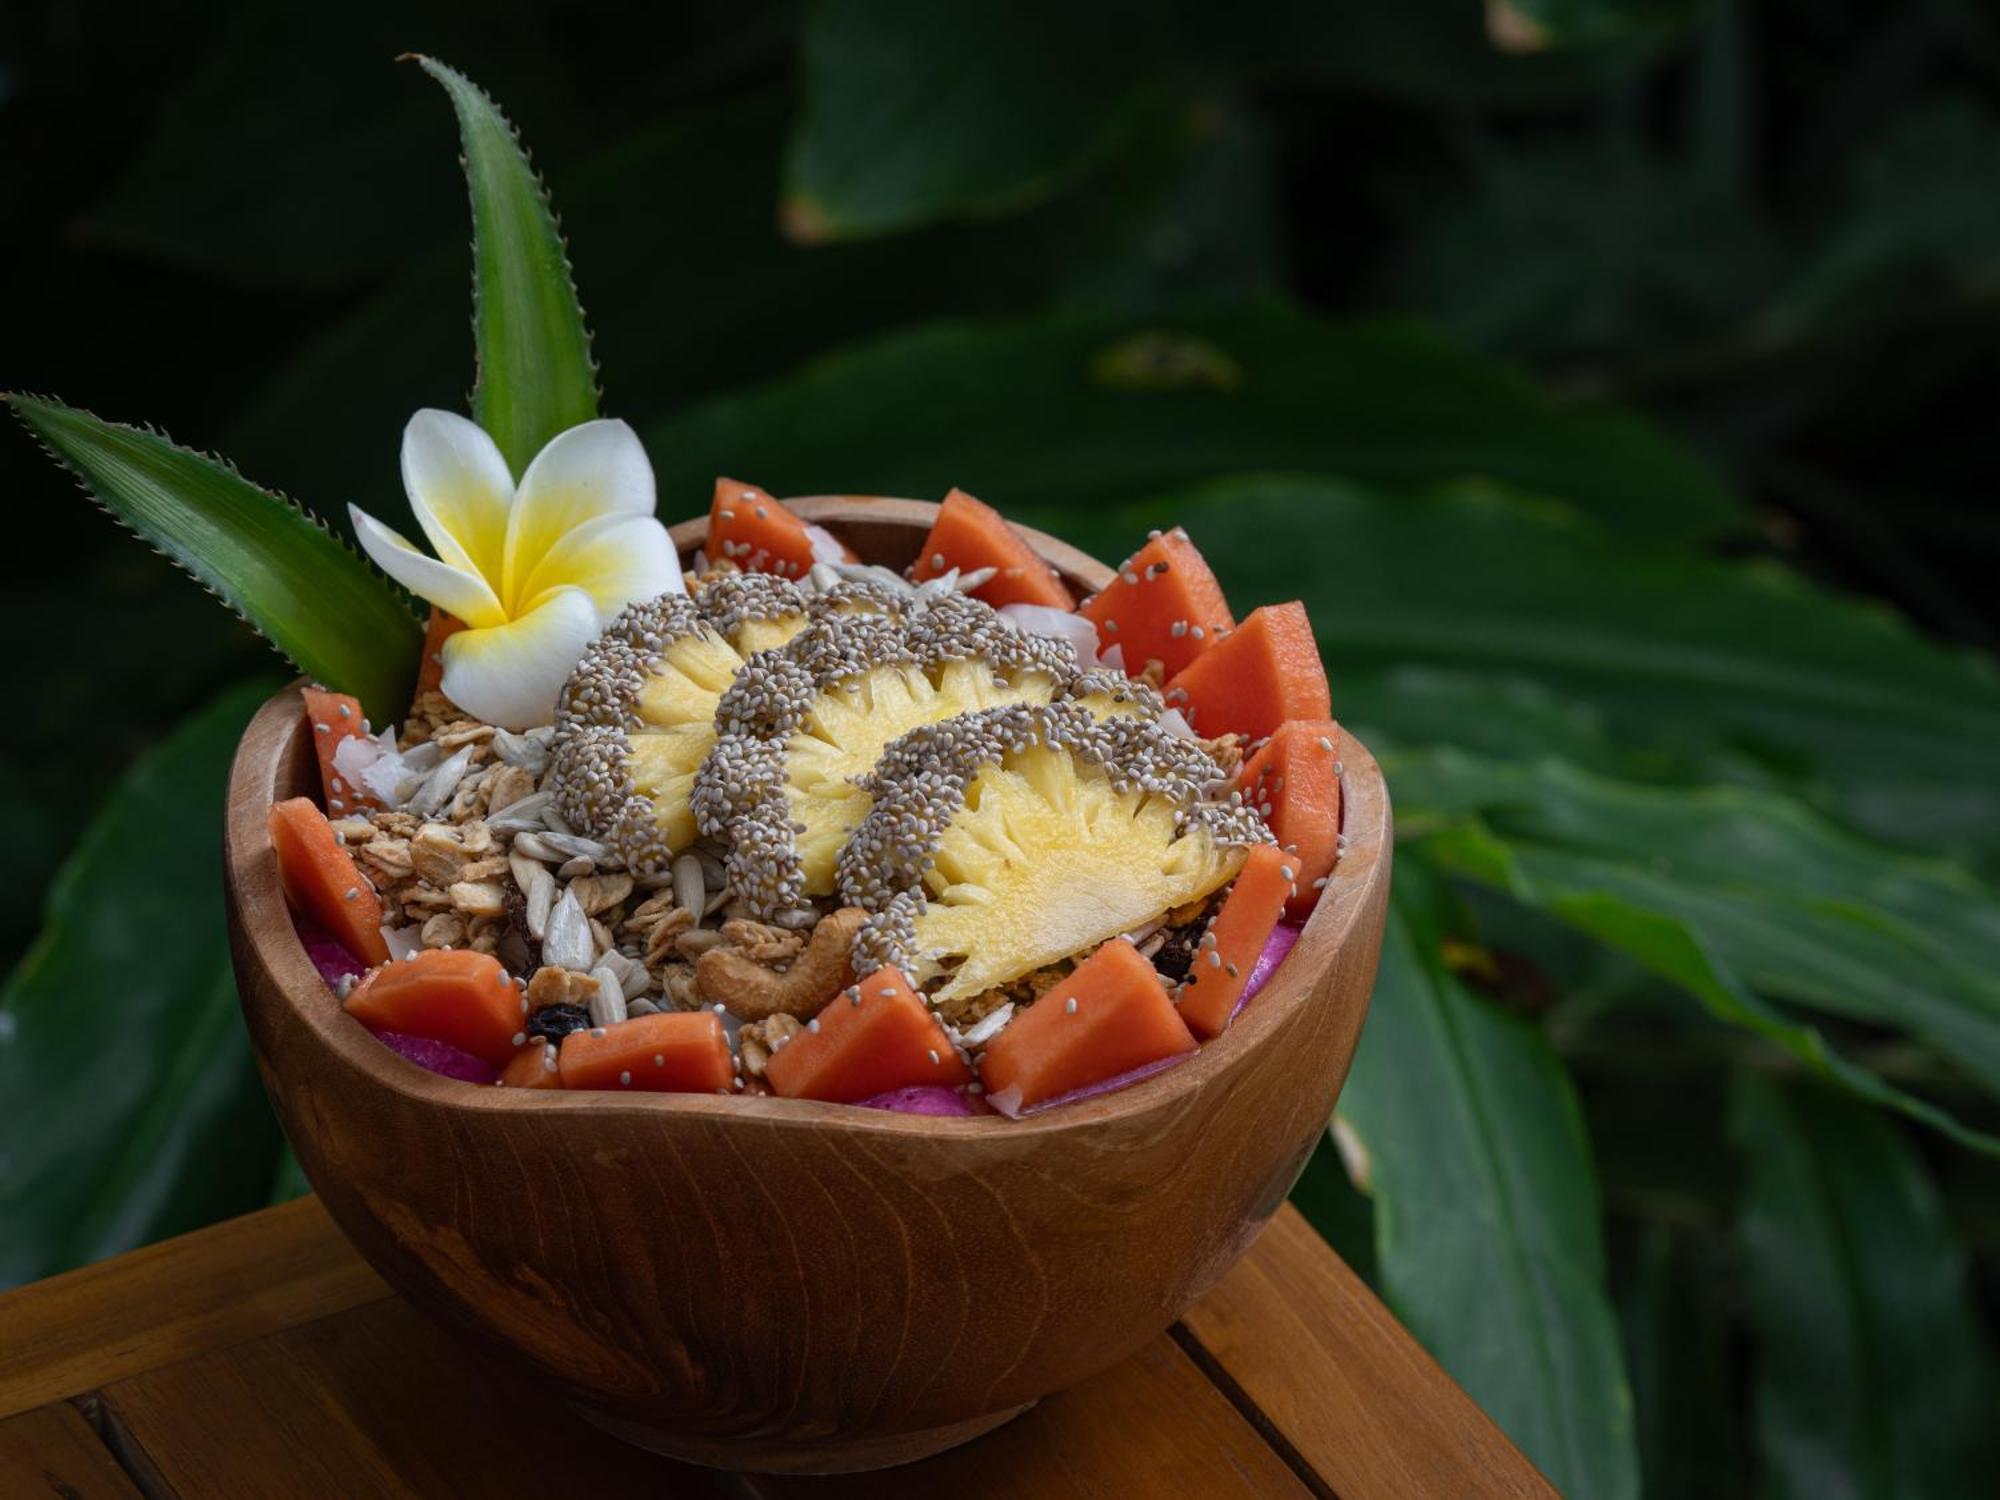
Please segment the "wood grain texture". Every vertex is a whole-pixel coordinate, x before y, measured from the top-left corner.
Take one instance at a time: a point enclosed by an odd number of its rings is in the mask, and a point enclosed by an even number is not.
[[[129,1374],[221,1347],[293,1323],[391,1295],[389,1287],[337,1237],[319,1201],[309,1197],[260,1214],[219,1224],[0,1295],[0,1417],[41,1406]]]
[[[0,1496],[10,1500],[142,1500],[141,1494],[103,1445],[80,1413],[67,1403],[57,1403],[0,1420]]]
[[[1274,1219],[1256,1246],[1184,1319],[1184,1328],[1213,1370],[1257,1410],[1278,1438],[1341,1496],[1486,1496],[1517,1500],[1557,1500],[1556,1491],[1288,1204]]]
[[[1026,1121],[920,1119],[793,1100],[482,1090],[427,1074],[396,1058],[343,1015],[307,961],[285,908],[264,824],[270,802],[314,787],[313,757],[294,694],[276,696],[247,730],[232,773],[226,847],[232,940],[245,1013],[265,1080],[304,1168],[337,1222],[384,1277],[420,1307],[546,1373],[584,1404],[709,1461],[775,1469],[903,1461],[1110,1366],[1146,1345],[1231,1265],[1282,1201],[1330,1115],[1357,1039],[1374,977],[1390,864],[1389,805],[1374,760],[1353,740],[1345,747],[1345,855],[1289,961],[1230,1031],[1182,1065],[1128,1090]],[[896,564],[915,554],[934,506],[834,496],[800,505],[870,559]],[[1110,576],[1102,565],[1032,532],[1028,537],[1084,593]],[[700,520],[673,529],[684,550],[700,542]]]

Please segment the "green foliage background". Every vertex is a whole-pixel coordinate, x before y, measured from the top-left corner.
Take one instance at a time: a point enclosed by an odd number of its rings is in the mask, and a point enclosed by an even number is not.
[[[347,501],[402,518],[395,445],[411,409],[468,402],[467,225],[451,108],[401,51],[442,57],[505,104],[555,195],[595,342],[574,315],[560,245],[475,107],[466,117],[481,274],[524,294],[479,301],[477,411],[517,449],[596,405],[641,427],[670,513],[696,511],[719,470],[783,491],[973,492],[1111,557],[1156,524],[1187,523],[1239,604],[1306,599],[1344,718],[1382,757],[1399,810],[1398,892],[1373,1013],[1333,1132],[1296,1200],[1567,1494],[1973,1496],[1988,1482],[2000,1241],[2000,708],[1990,476],[2000,287],[2000,19],[1969,0],[1427,0],[1214,6],[849,0],[622,9],[533,3],[301,14],[221,1],[175,13],[28,3],[0,23],[0,255],[9,305],[0,382],[168,430],[338,525]],[[276,665],[249,631],[94,513],[25,441],[0,444],[0,480],[33,539],[4,556],[16,723],[0,748],[13,877],[1,892],[0,1139],[0,1285],[52,1272],[297,1190],[232,1012],[213,837],[229,748]],[[205,577],[230,602],[309,642],[327,612],[408,631],[341,547],[232,476],[42,402],[16,412],[100,491],[146,473],[127,519],[170,490],[198,498],[171,554],[256,513],[302,562],[298,575]]]

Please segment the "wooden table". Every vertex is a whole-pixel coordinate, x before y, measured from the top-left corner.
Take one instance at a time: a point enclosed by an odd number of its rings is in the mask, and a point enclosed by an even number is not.
[[[905,1469],[825,1480],[732,1475],[680,1466],[598,1436],[533,1379],[474,1356],[416,1314],[354,1254],[313,1198],[238,1219],[0,1296],[0,1497],[178,1497],[555,1496],[1149,1496],[1548,1497],[1555,1492],[1288,1205],[1235,1270],[1172,1330],[1133,1358],[978,1441]]]

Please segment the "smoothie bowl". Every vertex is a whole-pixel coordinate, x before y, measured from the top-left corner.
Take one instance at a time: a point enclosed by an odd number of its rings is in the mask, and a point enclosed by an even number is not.
[[[671,528],[673,586],[623,607],[537,702],[512,697],[435,609],[424,680],[408,721],[378,734],[340,694],[295,686],[275,696],[247,730],[232,773],[227,849],[231,935],[245,1012],[266,1084],[310,1182],[365,1257],[417,1306],[551,1378],[587,1417],[620,1436],[698,1463],[764,1470],[853,1470],[906,1461],[975,1436],[1154,1338],[1231,1265],[1282,1201],[1329,1119],[1366,1011],[1389,884],[1389,805],[1372,757],[1337,728],[1302,609],[1280,604],[1235,619],[1189,538],[1154,534],[1116,571],[955,492],[943,505],[852,496],[788,502],[721,480],[708,515]],[[497,705],[483,720],[444,690]]]

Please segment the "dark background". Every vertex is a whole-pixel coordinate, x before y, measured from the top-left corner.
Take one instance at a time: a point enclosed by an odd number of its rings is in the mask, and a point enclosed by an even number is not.
[[[521,127],[562,213],[605,381],[605,412],[641,422],[785,376],[836,350],[942,318],[1106,310],[1137,319],[1275,292],[1332,316],[1408,315],[1530,371],[1550,392],[1645,410],[1727,478],[1751,516],[1711,552],[1788,563],[1829,588],[1893,608],[1935,638],[1990,652],[2000,631],[2000,513],[1991,502],[2000,323],[2000,12],[1972,0],[1542,3],[1566,28],[1523,52],[1515,13],[1469,0],[1241,7],[1020,6],[1029,20],[970,50],[941,43],[935,89],[1050,166],[1025,194],[940,193],[935,211],[816,245],[783,210],[787,146],[804,111],[801,7],[751,3],[632,7],[585,3],[315,8],[215,3],[169,7],[15,2],[0,13],[0,387],[51,393],[113,419],[152,422],[336,520],[350,500],[395,520],[400,426],[416,406],[462,407],[471,372],[465,195],[450,110],[402,51],[434,53],[482,84]],[[0,554],[15,722],[0,744],[0,804],[12,837],[0,911],[0,965],[34,935],[47,882],[107,788],[137,753],[224,686],[275,664],[253,635],[110,523],[19,434],[0,438],[0,490],[20,528]],[[1561,1036],[1604,1170],[1613,1270],[1649,1493],[1749,1493],[1757,1483],[1742,1282],[1729,1270],[1731,1173],[1714,1158],[1722,1075],[1697,1063],[1636,1079],[1628,1037]],[[1951,1234],[1972,1247],[1976,1305],[1994,1311],[2000,1189],[1985,1166],[1919,1132],[1908,1137],[1949,1198]],[[1324,1151],[1302,1190],[1318,1222],[1366,1265],[1369,1215]],[[1511,1009],[1546,1012],[1557,963],[1487,977]],[[1650,1340],[1679,1318],[1699,1335],[1649,1373]],[[1903,1475],[1861,1464],[1851,1494],[1901,1494]],[[873,488],[866,463],[816,477],[823,490]],[[661,495],[669,519],[706,505],[692,484]],[[955,469],[933,484],[963,483],[1005,508],[1010,497]],[[969,23],[949,5],[916,12],[944,29]]]

